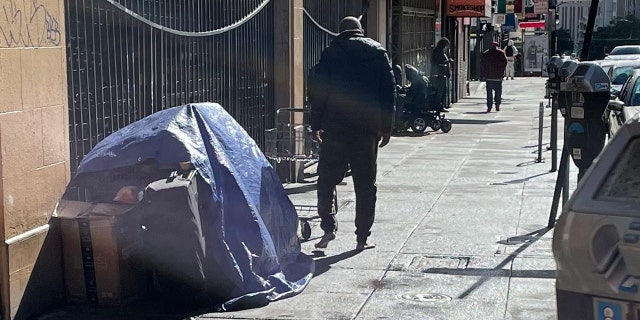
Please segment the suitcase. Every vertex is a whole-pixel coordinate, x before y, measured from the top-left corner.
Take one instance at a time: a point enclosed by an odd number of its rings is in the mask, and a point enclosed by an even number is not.
[[[195,170],[173,171],[168,178],[155,181],[149,184],[144,191],[142,222],[144,249],[144,261],[153,273],[154,291],[167,300],[183,304],[193,304],[198,302],[204,293],[205,283],[204,265],[205,257],[205,247],[198,202],[198,176]]]

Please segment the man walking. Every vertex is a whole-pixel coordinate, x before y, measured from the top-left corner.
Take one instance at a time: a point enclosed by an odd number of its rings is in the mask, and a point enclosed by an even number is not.
[[[495,102],[496,111],[500,111],[501,98],[502,92],[502,81],[507,63],[507,58],[504,51],[499,48],[499,42],[494,41],[491,48],[482,53],[480,65],[481,69],[481,76],[486,80],[487,103],[487,108],[486,112],[491,112],[493,104]]]
[[[340,23],[340,33],[323,52],[309,84],[309,100],[311,108],[310,121],[314,136],[321,144],[318,168],[317,194],[318,210],[324,235],[315,248],[326,248],[329,242],[335,238],[336,225],[335,216],[331,214],[334,189],[343,179],[348,165],[351,170],[356,197],[356,215],[355,220],[357,245],[356,250],[362,250],[376,246],[367,242],[375,218],[377,159],[378,148],[384,146],[389,142],[394,110],[395,84],[393,72],[386,50],[377,42],[364,36],[360,21],[354,17],[346,17]]]
[[[518,53],[518,51],[514,44],[514,40],[509,40],[507,45],[504,50],[507,58],[506,80],[508,80],[510,76],[512,80],[514,80],[515,68],[514,69],[515,58]]]

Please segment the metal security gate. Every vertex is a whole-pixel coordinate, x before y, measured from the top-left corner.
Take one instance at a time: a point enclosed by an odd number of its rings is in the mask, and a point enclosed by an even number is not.
[[[392,29],[392,47],[391,52],[393,64],[403,66],[406,64],[410,64],[422,71],[428,73],[431,53],[435,38],[436,6],[436,0],[393,0]]]
[[[339,23],[341,19],[347,16],[352,16],[359,17],[364,15],[368,1],[320,0],[305,0],[304,3],[304,56],[303,65],[305,73],[305,89],[309,73],[319,60],[322,52],[339,32]],[[367,23],[362,21],[363,26]]]
[[[264,132],[275,120],[273,84],[273,53],[274,49],[272,4],[267,0],[68,0],[66,4],[66,19],[71,167],[72,174],[85,154],[106,136],[131,123],[159,110],[194,102],[219,102],[262,147],[264,143]]]

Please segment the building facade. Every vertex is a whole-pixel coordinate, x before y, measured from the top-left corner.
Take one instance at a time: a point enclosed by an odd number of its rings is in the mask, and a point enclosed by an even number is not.
[[[591,0],[565,0],[563,1],[559,1],[557,8],[559,23],[558,29],[568,30],[575,45],[575,51],[578,51],[582,46],[583,41],[590,8]]]

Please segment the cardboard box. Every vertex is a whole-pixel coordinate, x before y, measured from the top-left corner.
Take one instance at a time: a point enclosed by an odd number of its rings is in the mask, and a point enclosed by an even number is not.
[[[60,220],[62,239],[64,274],[68,302],[96,302],[107,305],[120,305],[143,294],[146,289],[147,272],[142,267],[138,258],[143,247],[142,236],[139,224],[140,215],[133,205],[106,203],[95,204],[76,201],[60,200],[53,215]]]

